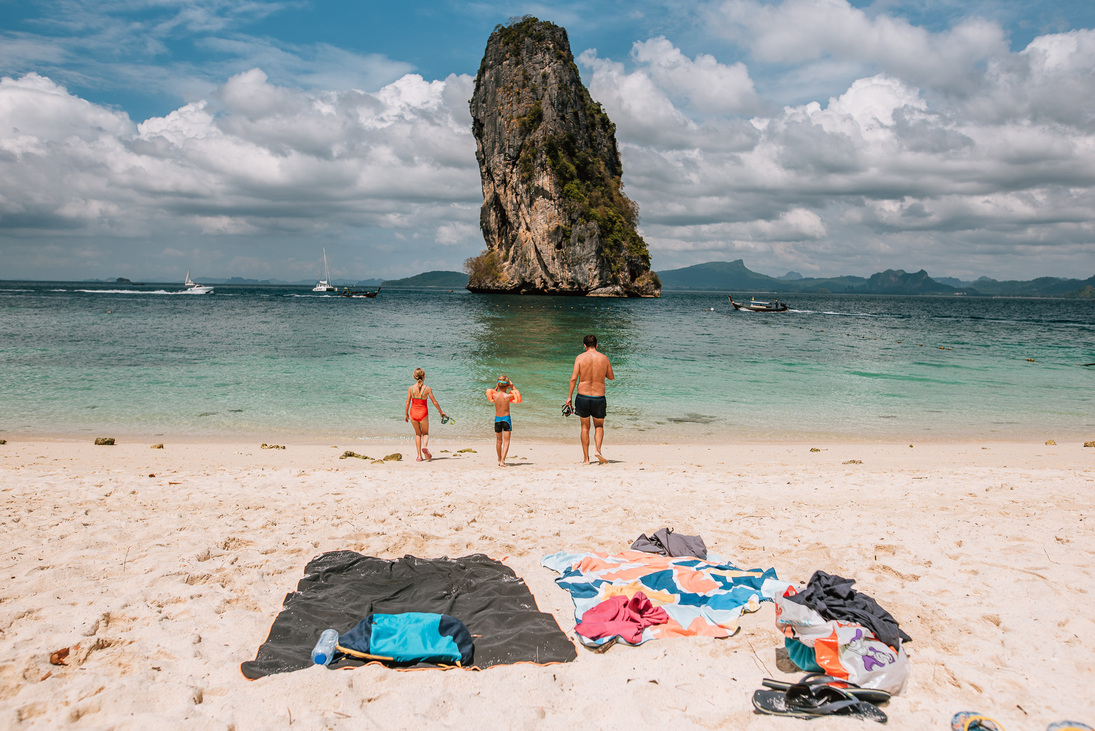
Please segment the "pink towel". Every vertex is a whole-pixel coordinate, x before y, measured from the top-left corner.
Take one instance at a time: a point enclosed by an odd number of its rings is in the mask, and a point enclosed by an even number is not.
[[[602,602],[585,612],[575,630],[579,634],[590,639],[618,636],[631,645],[639,642],[644,628],[649,626],[666,623],[669,618],[665,610],[659,607],[655,607],[644,593],[638,592],[631,598],[619,595]]]

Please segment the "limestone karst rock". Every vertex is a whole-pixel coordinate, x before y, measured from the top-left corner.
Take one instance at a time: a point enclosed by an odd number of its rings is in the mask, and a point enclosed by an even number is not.
[[[529,16],[507,26],[497,26],[490,37],[476,81],[471,107],[484,199],[479,221],[488,250],[466,262],[471,292],[568,294],[598,296],[660,296],[661,283],[650,267],[648,247],[637,231],[638,208],[621,190],[622,169],[613,123],[583,85],[571,53],[565,29]]]

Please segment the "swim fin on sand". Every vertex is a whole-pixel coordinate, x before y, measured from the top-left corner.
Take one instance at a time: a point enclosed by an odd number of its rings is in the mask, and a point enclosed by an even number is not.
[[[988,717],[974,712],[965,711],[955,714],[952,720],[952,731],[1004,731],[1003,726],[998,722]],[[1058,721],[1049,725],[1046,731],[1095,731],[1091,726],[1077,721]]]
[[[955,714],[952,720],[952,731],[1004,731],[1003,727],[995,720],[981,714],[970,711],[962,711]]]

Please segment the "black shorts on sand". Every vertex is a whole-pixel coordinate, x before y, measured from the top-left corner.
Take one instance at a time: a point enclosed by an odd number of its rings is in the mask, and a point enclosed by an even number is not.
[[[598,397],[577,394],[574,401],[574,411],[579,417],[586,418],[591,417],[599,419],[604,419],[606,415],[607,405],[606,397],[602,396]]]

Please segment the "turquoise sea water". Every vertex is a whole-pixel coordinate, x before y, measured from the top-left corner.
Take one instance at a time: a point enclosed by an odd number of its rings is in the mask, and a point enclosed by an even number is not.
[[[217,286],[213,296],[176,295],[178,287],[0,282],[0,437],[147,437],[321,442],[409,436],[411,429],[403,420],[405,395],[415,367],[423,367],[440,403],[458,422],[445,426],[431,413],[434,437],[492,438],[492,408],[483,395],[499,373],[507,373],[526,397],[514,410],[515,438],[574,439],[579,420],[560,416],[573,362],[585,333],[596,333],[618,376],[608,387],[610,440],[621,442],[761,441],[815,439],[1095,439],[1095,365],[1095,316],[1093,301],[786,294],[792,311],[780,314],[737,313],[721,293],[667,293],[657,301],[473,295],[464,291],[384,290],[375,301],[314,294],[307,287]]]

